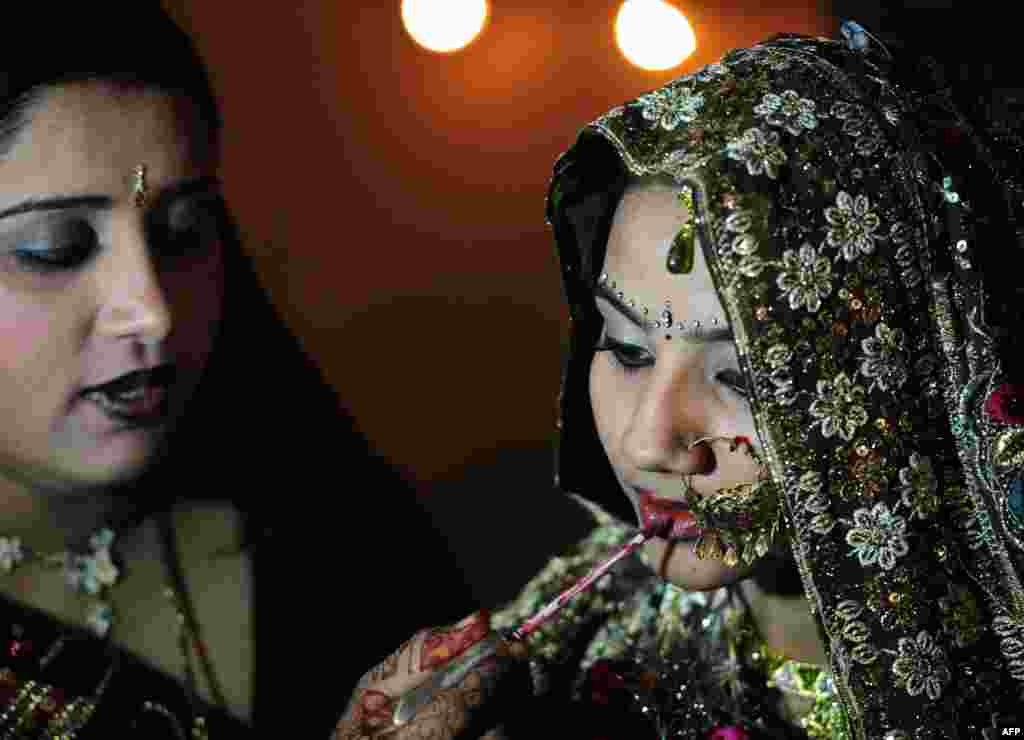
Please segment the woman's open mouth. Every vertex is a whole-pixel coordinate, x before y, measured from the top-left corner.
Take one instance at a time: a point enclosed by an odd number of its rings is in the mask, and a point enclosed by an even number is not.
[[[667,516],[671,518],[673,523],[669,538],[675,540],[695,540],[701,535],[702,530],[694,525],[695,519],[692,513],[687,509],[684,501],[661,498],[656,497],[649,491],[638,489],[638,499],[641,516],[640,527],[647,527],[653,523],[659,518]]]

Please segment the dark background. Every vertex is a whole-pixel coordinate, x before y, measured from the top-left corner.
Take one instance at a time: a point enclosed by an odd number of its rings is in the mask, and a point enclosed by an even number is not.
[[[694,26],[699,48],[680,67],[658,74],[629,65],[615,46],[613,22],[621,0],[508,2],[492,0],[489,23],[473,45],[448,56],[424,51],[403,32],[398,0],[368,3],[327,0],[254,3],[169,0],[164,4],[192,35],[210,68],[226,121],[223,179],[253,257],[273,300],[344,400],[372,444],[417,483],[422,501],[462,562],[465,575],[484,603],[509,596],[553,547],[578,531],[561,514],[550,482],[561,352],[567,324],[551,240],[543,222],[544,197],[552,165],[583,124],[610,108],[714,60],[727,51],[783,31],[835,35],[839,16],[891,33],[926,33],[940,20],[949,33],[949,3],[880,4],[858,0],[774,2],[767,0],[674,1]],[[540,501],[552,515],[535,520]]]

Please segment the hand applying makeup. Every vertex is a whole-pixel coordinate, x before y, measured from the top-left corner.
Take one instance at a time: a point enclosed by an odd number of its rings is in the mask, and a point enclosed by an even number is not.
[[[490,629],[489,613],[480,611],[451,626],[420,631],[362,678],[331,740],[358,740],[387,737],[396,740],[412,740],[416,738],[497,738],[501,712],[494,711],[497,704],[506,705],[517,696],[525,700],[530,694],[529,678],[525,671],[514,671],[517,662],[505,644],[490,645],[498,639]],[[395,721],[395,709],[410,691],[443,677],[444,681],[429,693],[429,701],[417,708],[413,716],[400,724]]]
[[[357,691],[333,736],[333,740],[380,737],[409,738],[504,738],[500,721],[517,697],[522,701],[528,698],[532,684],[526,672],[513,670],[517,664],[524,667],[527,650],[524,639],[553,617],[578,594],[592,586],[617,563],[654,536],[666,536],[673,524],[670,517],[658,517],[583,577],[512,631],[491,632],[488,612],[481,611],[446,629],[420,632],[360,681]]]

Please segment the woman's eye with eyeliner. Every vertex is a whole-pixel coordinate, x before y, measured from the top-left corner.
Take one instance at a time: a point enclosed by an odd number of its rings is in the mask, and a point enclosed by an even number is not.
[[[599,344],[595,347],[595,351],[610,351],[616,364],[626,372],[632,372],[644,367],[648,367],[654,364],[653,358],[647,350],[639,346],[623,343],[613,339],[603,334]]]
[[[75,269],[85,263],[94,253],[98,245],[98,238],[92,227],[86,224],[78,224],[65,229],[66,233],[54,240],[54,246],[45,246],[49,240],[42,240],[42,248],[15,249],[12,254],[19,268],[30,272],[49,273]],[[37,244],[35,240],[31,244]]]
[[[735,393],[745,398],[749,398],[749,390],[744,377],[738,370],[732,369],[729,369],[718,372],[714,378]]]

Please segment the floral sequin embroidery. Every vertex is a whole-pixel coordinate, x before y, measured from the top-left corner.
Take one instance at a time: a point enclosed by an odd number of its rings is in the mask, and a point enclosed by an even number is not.
[[[906,526],[906,519],[891,511],[884,502],[878,502],[871,509],[861,508],[853,512],[854,524],[846,534],[846,541],[851,547],[851,555],[855,555],[863,566],[876,564],[884,570],[891,570],[895,565],[897,558],[907,554],[909,547],[905,536]]]
[[[804,306],[809,312],[817,312],[821,306],[821,300],[831,292],[831,264],[828,258],[819,255],[811,244],[805,242],[800,248],[798,253],[793,250],[785,250],[782,256],[783,268],[777,277],[777,284],[784,296],[788,296],[790,307],[795,310]]]
[[[925,692],[932,701],[940,699],[944,686],[952,680],[945,654],[926,631],[921,631],[915,639],[900,638],[898,642],[899,657],[894,660],[892,670],[897,679],[897,683],[903,686],[909,695],[915,696]]]
[[[868,414],[864,407],[865,390],[856,384],[844,373],[838,373],[832,381],[820,380],[817,384],[818,398],[810,405],[809,412],[817,420],[811,426],[820,425],[821,434],[827,438],[837,435],[848,441],[852,440],[858,429],[868,421]]]
[[[815,113],[816,105],[814,101],[806,98],[801,98],[797,92],[790,89],[780,95],[773,93],[767,93],[760,104],[754,108],[754,113],[765,118],[766,122],[770,125],[780,127],[794,135],[800,135],[804,129],[815,129],[818,125],[818,120]]]
[[[908,378],[907,359],[905,353],[905,333],[900,329],[893,329],[883,322],[876,325],[875,336],[862,340],[863,358],[861,364],[861,373],[872,381],[869,391],[876,386],[884,390],[895,390],[903,386]]]
[[[825,217],[831,227],[828,232],[827,239],[829,246],[839,249],[840,253],[848,262],[852,262],[861,254],[868,255],[875,251],[875,242],[880,237],[875,234],[880,225],[880,218],[871,210],[869,198],[862,194],[855,197],[844,191],[840,191],[837,196],[835,205],[825,209]]]
[[[702,95],[693,93],[691,89],[685,86],[677,87],[666,87],[638,98],[637,102],[641,107],[643,118],[648,121],[655,122],[667,131],[673,130],[682,123],[690,122],[694,120],[705,103]]]
[[[748,171],[751,175],[765,174],[772,179],[778,179],[779,167],[786,163],[786,154],[779,144],[780,137],[778,131],[764,131],[756,127],[748,129],[739,139],[727,143],[727,153],[730,158],[745,163]]]

